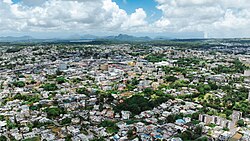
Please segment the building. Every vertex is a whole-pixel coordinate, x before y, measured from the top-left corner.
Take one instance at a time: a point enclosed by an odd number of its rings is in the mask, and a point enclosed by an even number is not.
[[[242,118],[242,112],[237,111],[233,111],[232,116],[231,114],[232,121],[236,122],[240,119]]]
[[[61,63],[60,65],[59,63],[58,70],[63,71],[63,70],[67,70],[68,68],[67,64],[63,63]]]
[[[130,117],[131,112],[129,111],[121,111],[122,117],[124,120],[128,120]]]
[[[212,116],[204,114],[202,116],[200,113],[199,118],[199,119],[202,123],[203,122],[208,125],[209,124],[215,124],[222,127],[230,129],[233,129],[235,126],[236,122],[234,121],[227,120],[227,119],[216,116]],[[236,116],[236,114],[234,118],[238,117]]]
[[[102,64],[101,66],[100,64],[100,69],[104,71],[108,71],[109,66],[107,65],[109,64]]]

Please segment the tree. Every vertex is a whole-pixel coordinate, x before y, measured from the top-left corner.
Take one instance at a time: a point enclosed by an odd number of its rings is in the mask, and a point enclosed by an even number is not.
[[[4,119],[6,118],[2,115],[0,115],[0,121],[6,120]]]
[[[129,106],[130,111],[133,113],[140,113],[141,112],[141,108],[137,106],[139,105],[137,104],[133,104]]]
[[[0,136],[0,141],[7,141],[7,138],[4,136]]]
[[[209,85],[212,90],[217,90],[218,88],[218,87],[215,82],[209,82]]]
[[[53,107],[55,108],[49,108],[45,109],[46,113],[47,113],[48,117],[53,118],[60,116],[59,115],[63,113],[63,112],[64,111],[59,108]]]
[[[127,133],[127,135],[130,140],[133,139],[134,135],[135,135],[134,132],[135,132],[134,129],[130,129]]]
[[[194,141],[208,141],[208,138],[206,137],[201,137],[203,138],[199,138]]]
[[[36,81],[32,79],[30,83],[31,84],[36,84]]]
[[[63,120],[62,118],[61,124],[65,125],[66,124],[70,124],[71,123],[71,119],[69,118],[64,118]]]
[[[175,115],[173,114],[170,115],[166,118],[167,122],[172,123],[174,123],[176,119]]]
[[[211,90],[211,89],[210,85],[206,84],[200,84],[197,89],[201,94],[205,94],[206,93],[210,90]]]
[[[31,138],[25,139],[22,141],[40,141],[40,138],[38,137],[35,137]]]
[[[174,76],[168,76],[164,79],[168,82],[176,82],[174,81],[178,80],[178,78]]]
[[[31,61],[35,62],[36,60],[34,56],[33,58],[32,56]]]
[[[192,139],[193,135],[192,131],[186,130],[188,131],[184,131],[181,135],[180,137],[184,140],[194,140]]]
[[[76,92],[79,94],[88,94],[89,93],[87,89],[84,87],[85,88],[80,88],[76,89]]]
[[[113,121],[107,120],[102,121],[99,125],[101,127],[112,127],[116,125]]]
[[[55,83],[54,85],[53,83],[51,84],[47,83],[47,84],[42,85],[42,88],[46,91],[54,91],[58,89],[58,88]]]
[[[25,86],[25,82],[21,81],[16,81],[12,84],[16,87],[24,87]]]
[[[241,118],[237,123],[237,125],[241,127],[245,126],[245,124],[243,120]]]
[[[165,55],[163,54],[151,54],[149,55],[145,58],[145,59],[149,61],[149,62],[153,62],[153,63],[157,62],[166,61]]]
[[[193,119],[198,120],[199,118],[199,113],[197,112],[198,113],[193,113],[191,117]]]
[[[99,125],[101,127],[106,127],[107,132],[111,133],[115,133],[119,131],[119,127],[115,124],[115,122],[107,120],[102,121]]]
[[[136,88],[135,85],[129,84],[127,84],[126,87],[128,90],[129,91],[131,91],[135,89]]]
[[[231,114],[232,116],[233,111],[232,113],[232,110],[227,110],[229,109],[225,110],[225,112],[224,112],[228,118]]]
[[[146,96],[149,96],[155,92],[150,88],[146,88],[143,92]]]
[[[20,94],[19,93],[15,95],[14,98],[15,99],[23,100],[29,103],[29,104],[37,102],[40,100],[40,96],[35,94],[34,95],[30,95]]]
[[[139,95],[135,95],[129,98],[124,100],[124,102],[117,105],[114,109],[116,112],[119,112],[123,110],[129,111],[136,115],[143,111],[152,109],[155,106],[151,104],[150,104],[149,100],[144,97],[144,96]]]
[[[63,77],[57,77],[56,80],[58,84],[62,84],[68,81]]]
[[[131,81],[131,84],[134,86],[139,84],[139,81],[135,78],[134,77]]]
[[[8,129],[12,129],[17,128],[17,125],[9,120],[7,120],[7,127]]]
[[[203,127],[201,126],[197,126],[196,128],[195,126],[194,132],[197,136],[201,136],[202,134]]]

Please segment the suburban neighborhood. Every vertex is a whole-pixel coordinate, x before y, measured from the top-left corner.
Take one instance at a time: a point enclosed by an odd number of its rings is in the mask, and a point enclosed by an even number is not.
[[[56,44],[1,44],[0,59],[0,140],[15,141],[116,141],[194,141],[250,141],[250,54],[250,50],[244,47],[250,45],[249,43],[222,41],[207,41],[203,48],[194,43],[190,42],[184,44],[180,42],[168,43],[123,43],[101,44],[60,43]]]

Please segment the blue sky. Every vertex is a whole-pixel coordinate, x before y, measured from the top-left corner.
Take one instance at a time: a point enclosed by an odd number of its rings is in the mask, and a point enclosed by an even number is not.
[[[153,21],[160,18],[162,13],[161,11],[156,8],[157,4],[157,2],[153,0],[112,0],[118,4],[120,8],[126,10],[126,12],[129,14],[131,14],[136,11],[134,10],[138,8],[143,8],[146,12],[148,15],[147,20],[149,21]],[[23,0],[11,0],[15,3],[21,2]]]
[[[162,13],[161,11],[156,8],[157,4],[157,2],[153,0],[112,0],[117,3],[120,7],[121,8],[127,11],[128,14],[132,14],[135,10],[135,9],[139,8],[143,8],[146,12],[148,15],[148,20],[151,21],[155,21],[155,20],[160,18]]]
[[[156,1],[152,0],[112,0],[115,2],[119,5],[119,7],[127,11],[128,14],[134,13],[135,9],[139,8],[143,8],[145,11],[151,15],[152,14],[159,14],[156,16],[160,16],[161,11],[160,11],[156,9],[157,3]],[[23,0],[11,0],[15,3],[21,2]]]
[[[11,0],[15,3],[22,1],[20,0]]]
[[[11,0],[0,0],[0,8],[2,13],[0,15],[0,32],[2,36],[14,35],[29,35],[39,37],[54,37],[69,36],[75,34],[91,34],[103,36],[106,35],[116,35],[121,33],[139,36],[163,36],[177,38],[223,38],[250,37],[250,5],[249,0],[168,0]]]

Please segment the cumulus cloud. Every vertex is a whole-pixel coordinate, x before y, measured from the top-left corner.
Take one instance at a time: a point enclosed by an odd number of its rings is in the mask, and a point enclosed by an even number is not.
[[[163,12],[162,18],[154,23],[160,28],[162,28],[162,31],[172,31],[176,32],[201,31],[210,37],[240,37],[249,36],[250,14],[250,4],[248,0],[155,0],[158,4],[157,8]]]
[[[147,21],[146,23],[145,19],[147,16],[145,12],[142,8],[139,8],[135,10],[135,13],[133,13],[127,18],[129,19],[126,19],[122,25],[122,27],[126,29],[134,27],[137,27],[135,28],[145,26],[147,25]]]
[[[143,33],[147,33],[190,32],[203,32],[207,37],[249,37],[250,29],[250,5],[249,0],[155,0],[158,4],[156,8],[162,12],[162,16],[158,20],[149,22],[147,20],[147,13],[141,8],[135,9],[134,13],[129,14],[118,6],[114,1],[110,0],[22,0],[22,2],[14,3],[10,0],[0,0],[0,32],[7,32],[62,32],[66,31],[71,32],[89,33],[98,34],[99,32],[106,33],[122,33],[126,32],[133,33],[138,32]]]
[[[144,10],[140,8],[135,10],[136,11],[129,16],[125,10],[119,8],[117,4],[111,0],[39,0],[35,1],[31,0],[25,0],[20,3],[14,4],[9,0],[0,0],[0,30],[3,31],[9,30],[12,31],[39,31],[43,32],[48,31],[62,31],[69,30],[67,31],[98,32],[103,32],[110,31],[119,32],[138,26],[142,26],[146,24],[145,17],[146,19],[146,14]]]

